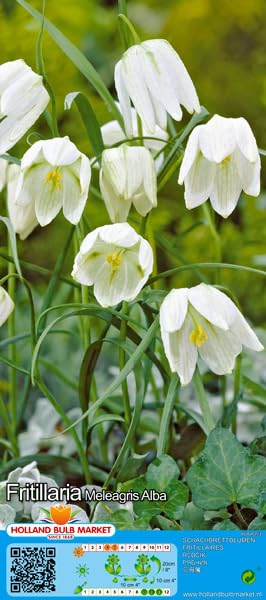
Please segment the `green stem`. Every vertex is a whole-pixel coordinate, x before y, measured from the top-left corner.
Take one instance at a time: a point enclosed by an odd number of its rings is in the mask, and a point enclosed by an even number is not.
[[[159,434],[157,449],[157,457],[165,454],[168,439],[169,435],[169,428],[172,415],[174,407],[176,400],[176,391],[179,383],[179,379],[176,373],[172,377],[165,402],[162,416]]]
[[[121,384],[122,392],[124,406],[125,422],[127,427],[131,421],[131,412],[129,395],[128,390],[127,381],[128,380],[124,379]],[[119,339],[121,343],[125,343],[127,332],[127,321],[121,320],[120,334]],[[120,370],[121,372],[126,363],[125,350],[120,346],[119,353],[119,363]],[[122,309],[121,309],[123,313],[128,314],[128,303],[124,301],[122,305]]]
[[[132,441],[136,430],[138,426],[142,410],[145,390],[144,387],[144,381],[141,377],[141,382],[136,381],[137,388],[136,399],[135,405],[131,422],[128,431],[121,449],[113,466],[104,484],[104,489],[108,488],[109,485],[122,462],[124,457],[129,449],[132,447]]]
[[[18,453],[17,442],[16,436],[10,424],[7,411],[7,408],[5,404],[1,393],[0,395],[0,411],[5,429],[14,455],[15,457]]]
[[[147,213],[145,217],[142,217],[140,225],[140,234],[143,238],[145,236],[146,228],[148,221],[150,213]]]
[[[266,271],[246,266],[227,263],[212,263],[214,262],[208,263],[199,262],[197,263],[188,264],[178,267],[174,268],[158,274],[150,278],[146,284],[147,286],[160,279],[165,279],[163,278],[171,277],[176,274],[183,271],[190,270],[194,270],[198,268],[230,269],[235,270],[248,272],[252,273],[266,277]]]
[[[92,480],[87,459],[83,446],[79,438],[77,433],[72,424],[69,418],[68,418],[60,404],[46,386],[41,377],[39,372],[35,380],[37,385],[39,389],[46,398],[50,401],[52,405],[60,416],[71,434],[76,445],[77,450],[83,469],[84,476],[86,484],[91,484]]]
[[[241,384],[241,355],[236,358],[236,360],[234,374],[234,400],[235,400],[239,397]],[[236,436],[237,429],[237,412],[232,422],[232,431]]]
[[[244,529],[248,529],[248,525],[243,516],[237,504],[238,503],[234,503],[233,505],[235,513],[239,521],[244,528]]]
[[[132,24],[125,14],[119,14],[118,17],[119,20],[123,22],[127,27],[131,35],[132,39],[134,45],[140,43],[140,39]]]
[[[13,434],[16,435],[17,419],[17,406],[16,373],[15,369],[11,368],[9,370],[9,402],[11,421]],[[15,266],[11,263],[9,263],[8,268],[8,272],[9,276],[8,281],[8,293],[14,302],[15,304],[15,294],[16,288],[15,279],[14,275],[16,274]],[[10,316],[8,320],[8,336],[12,338],[15,334],[15,311],[13,311]],[[15,364],[16,362],[16,345],[11,345],[8,352],[10,361]],[[10,239],[8,236],[8,253],[12,254]],[[15,453],[18,454],[18,450],[16,446]]]
[[[81,330],[82,330],[82,334],[84,349],[86,350],[91,343],[90,322],[89,316],[83,322]],[[81,243],[85,236],[84,223],[82,219],[76,229],[78,247],[80,247]],[[81,285],[81,301],[83,305],[88,305],[89,301],[89,292],[87,286]]]
[[[193,382],[196,393],[200,405],[202,416],[207,430],[209,434],[211,430],[215,428],[215,425],[213,417],[211,413],[207,398],[205,392],[200,373],[197,367],[195,373],[193,377]]]
[[[215,250],[216,258],[217,262],[222,262],[222,257],[221,240],[218,232],[217,231],[214,220],[213,220],[210,208],[206,201],[202,206],[204,217],[206,218],[208,226],[214,242],[215,246]],[[216,282],[219,283],[219,274],[217,271],[216,278]]]

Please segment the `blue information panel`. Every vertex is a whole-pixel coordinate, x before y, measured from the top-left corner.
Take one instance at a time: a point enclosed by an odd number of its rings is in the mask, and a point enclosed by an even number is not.
[[[108,538],[97,537],[51,540],[44,537],[9,537],[6,532],[1,532],[1,575],[0,600],[15,598],[69,598],[78,596],[97,597],[147,597],[196,598],[200,600],[211,598],[266,598],[266,568],[265,549],[266,531],[154,531],[121,531]]]

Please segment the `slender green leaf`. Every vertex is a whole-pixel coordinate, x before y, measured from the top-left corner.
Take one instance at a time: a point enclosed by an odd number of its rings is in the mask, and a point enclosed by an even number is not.
[[[41,13],[30,5],[26,0],[16,0],[20,5],[36,19],[41,23],[43,19],[43,23],[44,28],[60,48],[90,83],[102,98],[108,107],[114,118],[118,121],[122,128],[124,128],[123,120],[120,112],[117,107],[115,102],[105,85],[103,81],[93,66],[78,48],[56,27],[46,18],[43,18]]]
[[[94,152],[96,156],[100,155],[104,149],[104,145],[100,126],[94,111],[87,97],[83,93],[78,91],[70,93],[66,96],[64,104],[65,109],[70,110],[73,102],[75,102],[81,116],[83,123],[85,127]]]

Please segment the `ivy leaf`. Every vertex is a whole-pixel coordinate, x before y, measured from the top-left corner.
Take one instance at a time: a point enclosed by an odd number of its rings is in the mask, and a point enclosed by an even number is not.
[[[258,516],[262,518],[266,516],[266,491],[262,492],[259,499],[258,510]]]
[[[147,518],[141,518],[134,520],[134,516],[128,510],[122,509],[114,512],[109,518],[108,522],[111,522],[117,529],[122,530],[144,530],[149,529],[149,522]]]
[[[167,487],[178,480],[179,475],[180,471],[174,459],[167,455],[163,455],[156,459],[149,465],[146,475],[146,480],[152,488],[155,488],[159,492],[165,492]]]
[[[204,519],[204,514],[203,510],[194,505],[192,502],[189,502],[185,508],[180,522],[182,529],[187,530],[201,530],[208,529],[208,523]]]
[[[198,506],[207,510],[224,508],[235,502],[247,507],[256,507],[261,492],[266,486],[266,477],[265,458],[261,456],[252,456],[249,451],[242,446],[231,432],[222,428],[217,428],[211,432],[208,437],[204,451],[197,461],[189,470],[187,474],[187,480],[192,492],[193,502]]]
[[[160,500],[151,500],[147,498],[133,502],[135,515],[140,515],[145,518],[151,519],[155,516],[162,514],[173,519],[180,519],[188,500],[188,489],[186,485],[178,480],[179,474],[179,469],[174,460],[169,456],[163,455],[150,464],[145,475],[137,478],[130,482],[130,488],[139,493],[140,498],[146,490],[151,493],[153,491],[160,493],[165,492],[167,498],[166,501]],[[121,490],[128,489],[129,482],[121,485]]]
[[[213,530],[239,530],[239,529],[230,519],[226,519],[224,520],[219,522],[214,525]]]
[[[263,519],[259,517],[257,517],[252,521],[251,521],[248,527],[249,530],[266,530],[266,520]]]

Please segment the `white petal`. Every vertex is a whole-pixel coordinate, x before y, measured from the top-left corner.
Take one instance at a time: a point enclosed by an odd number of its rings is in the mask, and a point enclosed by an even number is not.
[[[36,167],[34,174],[31,175],[29,171],[27,177],[29,185],[31,177],[32,183],[32,193],[34,193],[34,186],[38,190],[36,194],[35,206],[36,216],[38,221],[41,226],[46,226],[56,217],[62,207],[63,194],[61,189],[57,189],[51,190],[50,183],[45,181],[50,169],[49,165],[45,166]],[[39,181],[39,188],[38,185],[38,179]]]
[[[43,142],[44,141],[40,140],[36,142],[25,152],[25,153],[22,158],[21,164],[21,168],[23,171],[30,167],[34,164],[41,162],[45,161],[44,160],[42,149]]]
[[[193,287],[188,290],[188,297],[189,301],[192,305],[202,316],[213,324],[227,331],[234,321],[237,310],[236,306],[228,296],[213,286],[202,283]]]
[[[103,175],[102,176],[105,181],[108,179],[113,188],[115,194],[119,195],[125,195],[127,175],[126,150],[128,147],[125,145],[123,145],[118,148],[112,148],[104,150],[102,154],[102,166],[101,171]]]
[[[210,196],[210,200],[214,210],[223,217],[226,218],[232,213],[236,206],[242,190],[242,185],[237,165],[236,159],[234,154],[232,154],[229,160],[226,162],[216,166],[216,172],[213,187]]]
[[[140,45],[134,45],[125,52],[122,59],[121,72],[127,91],[137,112],[140,116],[147,131],[154,131],[155,125],[156,125],[154,111],[149,92],[145,79],[143,68],[144,52]]]
[[[169,362],[170,366],[172,372],[177,372],[179,376],[182,385],[187,385],[192,379],[196,366],[198,354],[197,347],[189,341],[190,334],[193,329],[193,322],[188,314],[180,330],[172,333],[165,332],[163,328],[161,332],[165,353]]]
[[[102,244],[97,243],[97,237],[95,243],[91,240],[91,245],[90,252],[86,253],[79,252],[75,258],[72,272],[72,276],[75,280],[84,285],[88,286],[93,285],[102,268],[105,263],[107,253],[102,251]],[[84,241],[88,240],[86,237]],[[94,234],[96,232],[91,232]],[[92,234],[88,235],[92,236]]]
[[[123,255],[122,264],[116,272],[112,273],[110,265],[106,262],[104,266],[97,276],[97,277],[94,287],[94,294],[99,303],[104,307],[116,305],[122,301],[132,301],[136,297],[146,281],[148,277],[148,272],[144,277],[139,267],[138,260],[133,260],[130,250]]]
[[[203,343],[199,350],[200,355],[211,371],[219,375],[231,373],[234,367],[235,359],[242,349],[241,341],[237,338],[231,330],[225,331],[212,325],[206,321],[203,320],[201,324],[208,337],[207,341]]]
[[[87,193],[82,193],[81,190],[80,182],[76,175],[70,167],[63,167],[61,172],[62,174],[62,188],[61,193],[62,197],[63,213],[66,219],[68,219],[72,224],[76,225],[80,220],[86,203],[87,197]]]
[[[255,351],[262,351],[264,348],[260,341],[243,316],[240,311],[236,307],[236,316],[234,321],[231,327],[231,329],[234,334],[240,341],[243,345]]]
[[[15,202],[17,184],[20,173],[20,166],[13,164],[8,166],[7,202],[9,217],[16,233],[20,234],[20,239],[25,240],[38,224],[35,212],[35,199],[33,195],[30,199],[30,202],[25,206],[21,206]]]
[[[17,59],[19,60],[9,61],[0,65],[0,94],[2,94],[4,90],[8,87],[20,77],[24,75],[29,68],[26,64],[23,59]]]
[[[218,115],[214,115],[207,124],[202,126],[200,130],[199,143],[199,147],[207,160],[219,163],[232,153],[236,146],[236,138],[233,123],[233,119],[222,117]]]
[[[119,195],[116,191],[112,185],[109,177],[105,176],[105,172],[101,168],[99,181],[101,193],[103,197],[110,219],[113,223],[118,222],[126,222],[130,209],[131,205],[131,201],[126,199],[125,196]]]
[[[115,81],[115,85],[119,101],[122,114],[124,119],[125,129],[128,136],[132,136],[133,133],[132,116],[130,98],[124,79],[122,71],[122,61],[120,60],[116,65],[114,75]]]
[[[179,99],[177,91],[176,74],[175,64],[173,64],[172,56],[168,49],[168,45],[165,45],[163,40],[154,40],[142,43],[141,48],[144,49],[143,56],[143,66],[144,78],[153,98],[153,104],[159,102],[170,115],[176,120],[181,120],[182,116],[182,112],[180,108]]]
[[[157,84],[162,84],[161,89],[157,87],[156,97],[162,102],[169,113],[176,119],[175,111],[180,112],[176,105],[180,103],[191,113],[195,110],[196,112],[200,112],[200,105],[196,91],[192,81],[182,61],[177,53],[169,43],[165,40],[149,40],[142,43],[142,47],[146,49],[152,56],[152,61],[156,63],[156,70],[159,76],[157,79]],[[171,110],[168,109],[164,100],[165,98]],[[154,85],[156,81],[154,78]],[[168,93],[168,99],[166,97]]]
[[[63,137],[65,138],[55,138],[47,140],[42,143],[42,149],[45,160],[54,166],[63,166],[68,165],[73,163],[80,157],[80,153],[76,147],[74,143],[71,142],[68,136]]]
[[[193,165],[185,179],[185,201],[187,209],[191,209],[200,205],[209,198],[212,189],[216,171],[215,163],[206,160],[200,151]]]
[[[152,248],[148,241],[143,238],[140,235],[140,242],[138,254],[138,258],[139,264],[143,272],[143,277],[141,281],[142,283],[141,287],[147,280],[153,269],[153,253]],[[137,268],[139,271],[138,267]]]
[[[188,303],[188,288],[182,288],[178,289],[174,289],[167,295],[162,303],[160,310],[160,324],[162,329],[169,333],[174,332],[180,329],[184,322],[187,313]]]
[[[82,153],[80,153],[81,158],[81,162],[79,166],[79,176],[82,193],[87,197],[88,195],[90,182],[91,180],[91,168],[90,161],[87,156]],[[73,165],[73,169],[76,170],[77,176],[78,174],[78,162]]]
[[[98,228],[98,232],[101,240],[104,242],[123,248],[129,248],[135,245],[139,240],[139,236],[131,226],[127,223],[118,223],[116,224],[108,225]]]
[[[244,118],[240,117],[232,120],[233,122],[237,143],[240,150],[245,157],[251,162],[256,162],[259,156],[256,140],[249,124]]]
[[[101,131],[104,144],[104,146],[112,146],[121,141],[126,139],[126,137],[118,122],[113,120],[105,124],[101,127]]]
[[[241,181],[242,187],[245,193],[252,196],[258,196],[260,192],[260,179],[261,161],[259,155],[255,163],[248,160],[246,158],[238,149],[235,153],[236,161],[238,168],[239,174]]]
[[[198,143],[200,131],[203,126],[199,125],[200,126],[195,127],[189,137],[188,140],[185,151],[180,170],[178,181],[179,185],[183,183],[185,178],[189,172],[198,154],[199,147]]]
[[[7,177],[8,161],[0,158],[0,192],[2,191],[5,186],[7,182]]]
[[[9,295],[3,287],[0,287],[0,326],[3,325],[13,311],[15,307],[14,303],[10,296]]]

